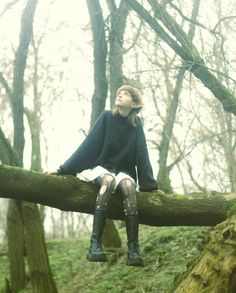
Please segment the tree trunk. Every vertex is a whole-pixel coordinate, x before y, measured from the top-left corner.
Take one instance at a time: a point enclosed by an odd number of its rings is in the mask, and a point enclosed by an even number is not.
[[[94,184],[81,181],[77,178],[73,176],[54,176],[30,171],[15,167],[0,165],[0,197],[5,198],[12,198],[46,205],[66,211],[73,211],[93,214],[96,197],[96,188]],[[225,220],[230,214],[234,214],[236,210],[236,194],[231,194],[227,195],[214,193],[206,194],[172,195],[168,196],[161,193],[138,192],[137,196],[139,211],[139,220],[141,224],[145,224],[153,226],[210,226],[215,225]],[[120,194],[116,193],[112,195],[110,208],[107,212],[110,219],[124,220],[122,199]]]
[[[30,275],[30,279],[34,292],[47,292],[56,293],[57,290],[50,267],[47,253],[47,249],[45,243],[43,227],[41,221],[39,210],[37,205],[30,203],[22,202],[22,212],[25,229],[25,238],[27,250],[27,256],[29,267]]]
[[[126,21],[128,14],[128,10],[126,5],[123,0],[120,3],[118,8],[114,0],[107,0],[107,4],[110,12],[110,21],[109,44],[109,55],[108,59],[109,67],[109,75],[110,97],[110,107],[113,108],[116,96],[116,92],[119,87],[123,84],[123,73],[122,69],[123,63],[123,41]],[[112,247],[119,248],[122,244],[121,239],[113,221],[107,219],[104,231],[103,238],[103,243],[105,247]]]
[[[212,292],[217,293],[236,293],[236,261],[235,257],[236,251],[236,217],[235,215],[216,226],[214,230],[210,234],[208,244],[206,245],[199,258],[195,263],[190,266],[188,272],[183,275],[181,279],[174,284],[174,288],[171,289],[170,293],[197,293],[208,293]]]
[[[107,46],[105,34],[104,23],[102,12],[100,5],[99,0],[86,0],[89,13],[90,17],[91,26],[93,35],[94,53],[94,90],[92,100],[92,111],[90,125],[93,125],[97,118],[105,108],[105,104],[107,96],[107,89],[106,68]]]
[[[109,65],[109,75],[110,97],[110,105],[112,109],[115,103],[116,93],[117,89],[123,84],[123,72],[122,68],[123,64],[123,57],[124,51],[123,47],[124,35],[128,13],[129,11],[126,5],[123,0],[120,3],[119,7],[117,7],[114,0],[107,0],[108,5],[110,13],[110,20],[109,43],[109,57],[108,61]]]
[[[57,292],[54,281],[51,274],[48,261],[41,220],[40,219],[37,205],[30,203],[10,202],[9,207],[7,221],[8,219],[8,239],[9,255],[11,282],[12,292],[17,292],[24,288],[26,282],[25,278],[23,253],[24,247],[24,235],[26,238],[26,246],[31,280],[34,292]],[[29,44],[32,36],[34,15],[37,4],[37,0],[29,0],[27,3],[22,15],[21,24],[20,42],[16,53],[14,66],[13,89],[11,96],[14,130],[14,146],[19,158],[14,164],[23,166],[24,135],[24,125],[23,121],[24,111],[23,107],[24,87],[24,73],[26,65]],[[7,150],[11,149],[9,143],[4,141]],[[26,206],[31,208],[31,213],[27,212]],[[34,256],[36,251],[40,258]],[[32,222],[34,224],[32,230]]]
[[[4,164],[15,166],[18,165],[18,158],[16,152],[13,150],[5,136],[0,126],[0,161]]]
[[[172,136],[174,124],[176,119],[176,115],[178,107],[180,94],[181,94],[182,86],[184,80],[184,76],[186,71],[185,67],[184,69],[180,69],[177,75],[175,87],[173,91],[171,101],[163,127],[162,135],[160,144],[159,161],[159,169],[157,177],[157,180],[159,184],[160,189],[168,193],[173,193],[173,190],[171,186],[170,177],[170,172],[173,167],[173,163],[171,166],[167,166],[167,162],[169,150],[170,142]],[[189,30],[188,36],[190,41],[192,41],[194,36],[196,19],[198,14],[200,4],[200,0],[194,1],[194,6],[192,11],[191,24]]]
[[[92,113],[90,123],[91,128],[98,117],[105,108],[105,105],[107,97],[107,91],[106,66],[107,48],[107,44],[105,34],[105,29],[104,22],[100,5],[99,0],[87,0],[87,5],[89,12],[92,31],[93,35],[94,53],[94,91],[92,99]],[[107,219],[104,231],[104,236],[103,238],[107,245],[110,239],[111,241],[109,246],[117,247],[121,247],[121,240],[117,231],[113,223],[109,223],[110,219]],[[110,234],[111,237],[104,239]]]
[[[10,200],[8,205],[7,218],[7,228],[8,250],[9,266],[11,285],[8,281],[6,286],[10,286],[12,293],[16,293],[23,289],[25,285],[26,281],[25,266],[24,261],[24,229],[22,221],[21,212],[21,202],[14,200]],[[19,161],[16,152],[12,149],[1,128],[0,129],[0,160],[4,163],[9,164],[14,166],[19,165]]]
[[[25,252],[27,252],[28,263],[29,263],[30,277],[34,291],[35,292],[57,292],[49,264],[45,242],[43,228],[38,207],[34,204],[13,200],[9,202],[9,205],[7,219],[8,230],[7,228],[8,242],[9,260],[14,260],[9,262],[10,266],[11,288],[12,292],[18,292],[25,287],[26,281],[24,259]],[[0,128],[0,144],[3,148],[1,149],[0,156],[1,161],[11,162],[13,164],[18,164],[15,152],[10,147],[9,143]],[[27,251],[25,251],[24,242],[24,234],[25,236]],[[37,257],[35,257],[35,253],[37,250]]]
[[[104,246],[105,247],[111,249],[121,248],[122,244],[122,242],[118,231],[113,221],[109,219],[106,219],[105,229],[104,230],[102,238],[102,242]]]
[[[30,130],[32,146],[31,151],[31,170],[40,171],[42,171],[41,162],[41,155],[40,138],[41,124],[40,120],[39,115],[41,108],[37,109],[34,110],[36,111],[31,111],[27,109],[25,109],[25,111],[27,118]]]
[[[23,164],[23,160],[24,142],[24,124],[23,119],[24,107],[23,103],[24,89],[24,74],[25,70],[28,51],[29,44],[31,39],[33,28],[33,23],[34,15],[36,8],[38,0],[29,0],[26,5],[22,15],[21,22],[21,28],[19,44],[18,48],[16,52],[14,64],[13,87],[12,95],[11,97],[13,118],[14,130],[14,147],[18,154],[21,166]]]
[[[18,165],[23,166],[24,136],[23,102],[24,90],[24,75],[26,64],[28,49],[32,34],[34,15],[38,0],[29,0],[26,5],[21,18],[21,28],[19,44],[18,48],[16,52],[14,64],[13,85],[12,95],[10,95],[13,115],[14,135],[14,149],[16,150],[18,157]],[[21,215],[21,203],[16,204],[15,202],[10,202],[7,219],[8,235],[8,241],[9,257],[11,281],[11,285],[13,292],[18,292],[19,290],[24,288],[26,282],[25,280],[23,252],[24,242],[24,238],[23,225]],[[14,212],[18,209],[18,213]]]
[[[17,293],[25,287],[26,283],[25,265],[24,260],[25,249],[24,244],[24,227],[22,222],[21,211],[21,202],[13,200],[9,201],[7,216],[7,231],[8,249],[8,253],[10,273],[10,278],[11,282],[10,283],[11,293]]]

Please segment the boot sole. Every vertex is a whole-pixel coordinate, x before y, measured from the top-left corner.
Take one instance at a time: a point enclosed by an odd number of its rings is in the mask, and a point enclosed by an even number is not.
[[[91,262],[107,262],[107,258],[106,255],[97,255],[87,254],[87,260]]]
[[[126,265],[129,266],[135,266],[144,267],[144,263],[143,260],[127,260]]]

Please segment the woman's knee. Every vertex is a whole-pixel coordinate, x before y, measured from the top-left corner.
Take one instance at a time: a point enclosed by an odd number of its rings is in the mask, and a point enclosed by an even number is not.
[[[136,185],[134,181],[133,180],[128,178],[125,178],[121,180],[119,184],[119,187],[122,193],[126,193],[131,194],[129,193],[134,193],[136,189]]]
[[[101,180],[100,184],[101,186],[101,190],[103,190],[103,194],[104,193],[109,190],[109,191],[113,191],[115,187],[115,179],[112,175],[108,173],[109,174],[105,174],[101,176]]]

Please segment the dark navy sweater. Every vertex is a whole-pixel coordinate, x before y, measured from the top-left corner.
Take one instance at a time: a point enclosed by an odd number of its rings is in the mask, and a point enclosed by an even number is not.
[[[153,173],[149,158],[145,136],[140,119],[138,117],[137,126],[133,127],[128,124],[127,118],[120,115],[113,115],[111,111],[104,111],[99,117],[91,130],[89,134],[83,142],[70,158],[59,168],[58,172],[60,175],[73,174],[79,173],[86,169],[92,168],[99,165],[116,174],[123,172],[131,176],[136,181],[138,180],[140,191],[151,191],[158,188],[156,180],[153,177]]]

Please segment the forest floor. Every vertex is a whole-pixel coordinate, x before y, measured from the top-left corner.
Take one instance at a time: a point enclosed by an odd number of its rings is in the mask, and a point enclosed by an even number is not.
[[[140,225],[140,244],[142,255],[145,261],[145,267],[130,267],[125,265],[127,252],[125,230],[124,228],[119,228],[120,235],[123,241],[123,248],[115,252],[107,252],[109,260],[107,263],[91,263],[86,260],[86,255],[89,242],[89,236],[83,236],[77,239],[56,239],[47,241],[48,251],[52,269],[57,285],[59,293],[77,293],[81,292],[86,293],[124,293],[128,292],[137,293],[165,293],[169,291],[174,281],[182,272],[186,271],[188,264],[194,260],[198,255],[206,240],[206,236],[209,228],[205,227],[165,227],[159,228]],[[0,292],[4,292],[2,289],[5,283],[5,279],[8,275],[8,265],[7,256],[1,253],[7,249],[0,246]],[[25,293],[31,292],[29,290],[24,290]]]

